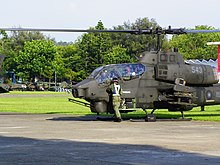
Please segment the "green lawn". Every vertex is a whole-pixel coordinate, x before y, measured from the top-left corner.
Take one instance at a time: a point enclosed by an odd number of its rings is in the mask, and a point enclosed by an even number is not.
[[[89,108],[74,104],[68,101],[68,98],[71,98],[72,96],[71,94],[55,92],[28,92],[24,91],[26,92],[12,92],[5,94],[1,94],[0,97],[0,112],[11,112],[32,113],[39,113],[50,114],[55,113],[74,114],[85,114],[90,113],[90,112]]]
[[[72,95],[67,93],[49,92],[11,92],[6,94],[0,94],[0,112],[9,112],[30,113],[53,114],[62,114],[85,115],[91,115],[90,109],[88,108],[68,101],[68,98],[72,98]],[[190,111],[185,112],[185,117],[194,119],[192,120],[215,121],[220,121],[220,104],[215,106],[209,106],[205,107],[205,111],[201,112],[199,107],[194,109]],[[169,112],[166,110],[156,110],[155,114],[157,118],[181,118],[181,112]],[[138,111],[127,114],[123,114],[122,116],[127,117],[144,117],[145,113],[139,109]],[[151,110],[148,110],[149,114]]]

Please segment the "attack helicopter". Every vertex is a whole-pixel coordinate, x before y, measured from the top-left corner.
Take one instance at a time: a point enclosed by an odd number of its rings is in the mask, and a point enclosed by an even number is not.
[[[160,34],[175,34],[210,33],[220,32],[220,30],[189,30],[182,28],[178,28],[174,29],[170,27],[167,29],[158,28],[154,29],[146,28],[148,29],[122,30],[88,30],[66,29],[43,29],[21,28],[0,28],[1,30],[10,31],[36,31],[59,32],[79,32],[102,33],[126,33],[138,35],[142,34],[158,36],[157,51],[143,52],[141,55],[138,63],[111,64],[97,68],[92,72],[88,78],[72,86],[72,94],[74,98],[80,98],[88,101],[91,111],[98,114],[101,113],[114,113],[111,102],[106,90],[113,78],[117,78],[122,87],[123,91],[122,97],[123,101],[123,105],[121,107],[121,112],[130,112],[137,108],[143,109],[147,113],[146,109],[151,109],[151,116],[158,109],[168,109],[168,111],[180,111],[184,119],[184,111],[192,110],[195,107],[201,106],[201,110],[207,105],[215,105],[220,104],[220,86],[218,76],[217,69],[209,65],[199,64],[194,64],[185,62],[181,54],[176,51],[172,52],[164,52],[160,51]],[[70,99],[73,101],[80,102],[74,99]]]
[[[105,91],[111,81],[115,76],[120,82],[123,90],[122,99],[123,99],[122,112],[128,112],[135,108],[142,108],[146,113],[146,119],[148,119],[147,109],[152,109],[151,113],[151,117],[156,109],[167,109],[170,111],[180,111],[184,120],[184,111],[192,110],[194,107],[201,106],[201,109],[204,110],[205,105],[213,105],[220,104],[220,88],[217,69],[209,65],[186,63],[181,54],[176,51],[172,52],[164,52],[160,51],[160,34],[176,34],[201,33],[220,32],[219,30],[197,30],[175,29],[169,28],[167,29],[150,29],[126,30],[121,32],[136,34],[154,34],[158,35],[157,51],[143,52],[140,56],[139,63],[113,64],[100,67],[94,70],[88,78],[73,86],[72,93],[75,98],[82,98],[89,102],[91,111],[95,113],[114,113],[110,99]]]

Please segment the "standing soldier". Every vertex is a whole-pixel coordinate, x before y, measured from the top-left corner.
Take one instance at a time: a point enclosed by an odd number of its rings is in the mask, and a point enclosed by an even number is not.
[[[110,85],[107,89],[107,91],[106,89],[107,93],[111,96],[109,97],[112,97],[112,102],[113,108],[115,112],[115,120],[113,121],[117,122],[121,122],[122,121],[120,111],[119,113],[119,109],[121,101],[121,97],[122,91],[121,87],[118,83],[118,79],[117,78],[113,78],[113,79]]]

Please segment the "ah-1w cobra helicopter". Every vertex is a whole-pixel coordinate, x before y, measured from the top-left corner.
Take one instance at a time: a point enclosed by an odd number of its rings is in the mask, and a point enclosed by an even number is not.
[[[143,52],[139,61],[139,63],[127,64],[113,64],[100,67],[94,70],[88,78],[73,86],[73,96],[76,98],[82,98],[90,102],[90,107],[92,112],[99,113],[105,112],[110,113],[114,113],[108,95],[105,91],[110,82],[113,77],[117,77],[121,82],[123,93],[122,97],[126,108],[122,111],[130,110],[133,108],[140,108],[144,110],[148,109],[152,109],[151,115],[157,109],[167,109],[170,111],[180,111],[182,114],[182,118],[184,118],[184,111],[191,110],[193,107],[200,106],[203,110],[205,105],[211,105],[220,104],[220,86],[218,83],[217,69],[207,65],[192,64],[186,63],[181,55],[177,52],[169,52],[169,53],[158,51],[153,52]],[[162,34],[176,34],[199,33],[219,32],[219,30],[198,30],[172,29],[170,28],[165,30],[158,29],[154,30],[150,29],[144,30],[139,30],[121,31],[124,32],[134,34],[158,34],[158,48],[160,44],[159,35]]]
[[[184,117],[184,112],[192,109],[193,107],[200,106],[204,109],[204,106],[220,104],[220,84],[218,84],[218,80],[217,69],[207,65],[186,63],[183,58],[182,55],[177,52],[169,52],[169,53],[158,51],[153,52],[143,52],[141,57],[139,63],[113,64],[100,67],[94,70],[88,78],[73,86],[72,93],[75,98],[82,98],[89,102],[91,111],[95,113],[114,113],[109,97],[106,91],[110,81],[115,77],[118,78],[123,90],[122,98],[124,99],[124,108],[122,110],[125,112],[135,108],[140,108],[144,110],[148,109],[152,109],[151,115],[157,109],[167,109],[170,111],[181,111],[183,119]],[[85,30],[63,29],[52,29],[10,28],[0,28],[1,30],[10,31],[38,31],[61,32],[75,32],[114,33],[127,33],[139,35],[140,34],[147,34],[149,35],[154,34],[158,35],[158,46],[160,45],[159,40],[159,36],[162,34],[177,34],[200,33],[207,33],[220,32],[220,30],[188,30],[180,28],[178,29],[173,29],[170,27],[167,29],[149,29],[127,30]]]

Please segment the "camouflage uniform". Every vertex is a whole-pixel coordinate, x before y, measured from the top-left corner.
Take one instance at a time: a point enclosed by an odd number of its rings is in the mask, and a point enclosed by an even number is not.
[[[119,109],[121,101],[121,97],[122,91],[121,87],[118,83],[117,81],[116,81],[112,83],[107,90],[107,91],[110,95],[111,93],[112,99],[113,108],[115,112],[115,121],[121,121],[121,115],[119,111]]]

